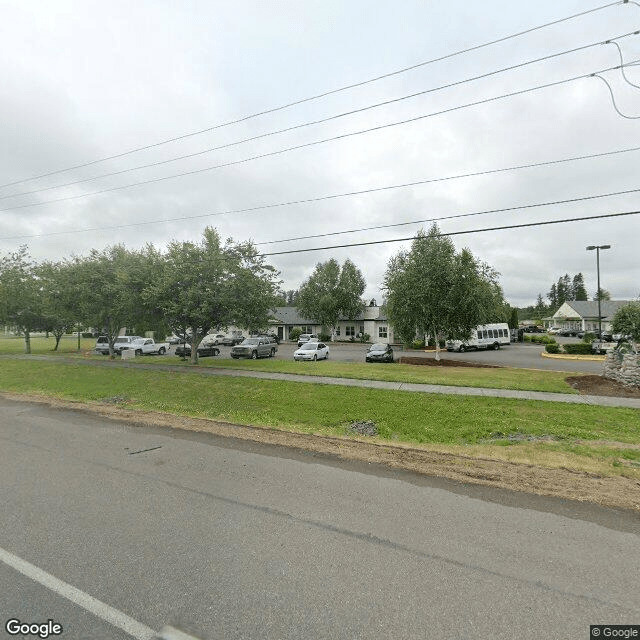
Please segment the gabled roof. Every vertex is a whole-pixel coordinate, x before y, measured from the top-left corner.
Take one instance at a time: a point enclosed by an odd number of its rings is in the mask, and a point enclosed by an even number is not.
[[[272,314],[278,323],[288,325],[317,325],[319,323],[304,317],[300,315],[296,307],[290,306],[284,307],[275,307]],[[386,314],[382,313],[384,307],[377,307],[365,306],[363,310],[353,321],[372,320],[379,320],[386,321]],[[340,320],[347,321],[346,317]]]
[[[275,307],[273,310],[273,315],[278,322],[279,323],[287,325],[307,325],[318,324],[318,323],[303,317],[298,312],[297,308],[292,306],[288,306],[284,307]]]
[[[566,301],[565,304],[572,308],[581,318],[598,318],[598,301]],[[608,319],[612,317],[620,307],[630,303],[632,301],[626,300],[619,300],[615,301],[601,301],[601,313],[603,319]]]

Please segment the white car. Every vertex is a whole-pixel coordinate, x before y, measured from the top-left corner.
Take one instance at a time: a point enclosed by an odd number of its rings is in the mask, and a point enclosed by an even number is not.
[[[329,355],[329,349],[327,345],[321,342],[309,341],[305,343],[298,349],[294,353],[294,360],[311,360],[315,361],[319,359],[328,359]]]

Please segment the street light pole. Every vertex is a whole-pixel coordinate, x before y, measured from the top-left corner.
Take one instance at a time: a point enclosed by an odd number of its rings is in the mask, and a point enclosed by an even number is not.
[[[601,322],[602,318],[601,309],[601,296],[600,277],[599,256],[599,252],[602,248],[602,250],[610,249],[612,245],[604,245],[596,246],[592,245],[585,248],[588,250],[596,250],[597,260],[597,287],[598,309],[598,339],[602,340],[602,333]]]

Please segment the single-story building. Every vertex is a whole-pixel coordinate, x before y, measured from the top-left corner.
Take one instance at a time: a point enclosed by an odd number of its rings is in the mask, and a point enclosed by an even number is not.
[[[587,331],[598,331],[598,301],[567,301],[561,305],[559,309],[553,314],[553,326],[557,327],[561,329]],[[618,300],[616,301],[603,301],[600,303],[601,307],[601,316],[602,330],[610,332],[612,319],[616,312],[620,307],[632,302],[628,300]]]
[[[335,338],[341,340],[358,339],[360,334],[369,334],[371,342],[393,343],[394,339],[393,332],[388,323],[383,307],[372,305],[364,307],[362,311],[354,320],[342,319],[338,322],[335,331]],[[300,315],[296,307],[276,307],[273,311],[273,319],[271,323],[271,330],[275,332],[281,340],[287,340],[292,328],[299,327],[305,333],[319,333],[323,330],[321,325]]]

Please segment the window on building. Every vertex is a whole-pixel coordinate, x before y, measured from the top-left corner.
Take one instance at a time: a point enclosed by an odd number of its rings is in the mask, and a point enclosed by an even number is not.
[[[340,327],[338,327],[340,326],[336,327],[335,333],[336,337],[339,337],[341,335],[340,332]]]
[[[345,336],[350,337],[355,337],[355,326],[346,326],[345,329]]]
[[[364,325],[360,325],[359,332],[360,334],[364,334],[364,329],[365,329]]]
[[[387,338],[387,326],[379,326],[378,329],[379,338]]]

